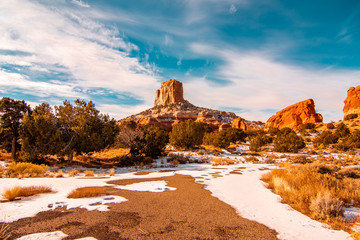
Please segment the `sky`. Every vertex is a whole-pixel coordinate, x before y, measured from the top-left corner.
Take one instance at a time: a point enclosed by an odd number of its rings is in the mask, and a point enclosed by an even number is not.
[[[65,99],[72,101],[78,98],[87,101],[92,100],[100,111],[118,119],[141,112],[153,106],[155,93],[163,80],[176,79],[183,82],[185,99],[198,106],[233,112],[246,119],[265,121],[278,111],[285,107],[310,98],[314,99],[317,111],[323,115],[325,122],[337,121],[343,118],[343,108],[348,88],[360,85],[360,2],[356,0],[311,0],[131,0],[0,0],[0,97],[9,97],[26,101],[33,107],[45,101],[53,106],[62,104]]]

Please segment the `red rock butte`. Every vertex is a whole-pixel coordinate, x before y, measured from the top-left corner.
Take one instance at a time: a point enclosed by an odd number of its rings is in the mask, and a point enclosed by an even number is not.
[[[287,107],[284,109],[276,113],[276,114],[269,118],[265,125],[265,129],[275,128],[279,128],[279,129],[287,127],[294,129],[296,129],[303,124],[310,123],[319,123],[323,122],[323,118],[321,114],[316,113],[314,99],[309,99],[304,101],[303,101]]]
[[[156,90],[155,96],[154,107],[132,116],[131,116],[121,120],[119,122],[133,120],[138,124],[144,126],[159,125],[170,131],[173,126],[182,121],[190,120],[203,122],[209,124],[211,128],[222,130],[232,127],[231,126],[244,129],[244,130],[256,128],[262,128],[263,124],[260,122],[256,122],[256,123],[242,119],[242,124],[234,125],[232,121],[238,118],[234,113],[230,112],[220,111],[206,108],[198,107],[185,100],[183,96],[183,85],[181,82],[174,79],[169,80],[161,83],[160,89]]]
[[[161,83],[161,87],[156,91],[156,95],[154,105],[157,106],[165,106],[177,103],[181,103],[185,101],[183,97],[183,86],[181,82],[174,79],[169,80]]]
[[[351,87],[347,92],[347,97],[344,102],[345,104],[343,110],[344,116],[344,120],[348,114],[358,114],[360,117],[360,85],[356,87]]]

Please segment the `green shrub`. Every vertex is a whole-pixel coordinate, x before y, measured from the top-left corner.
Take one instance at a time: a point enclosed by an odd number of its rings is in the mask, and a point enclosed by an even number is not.
[[[336,127],[335,134],[336,135],[340,138],[346,137],[346,136],[350,134],[350,130],[349,129],[344,123],[341,123]]]
[[[344,138],[343,139],[341,143],[340,143],[336,146],[338,150],[347,151],[347,150],[351,150],[356,148],[360,148],[360,132],[359,130],[355,130],[355,131],[350,134],[349,134]]]
[[[315,129],[316,126],[315,123],[304,123],[306,124],[302,124],[299,128],[299,131],[304,131],[310,129]]]
[[[327,129],[335,129],[335,127],[333,123],[329,123],[325,126],[327,126]]]
[[[320,134],[320,135],[315,138],[313,142],[316,147],[320,148],[329,146],[330,144],[334,144],[338,142],[339,137],[335,134],[334,134],[330,131],[325,131]]]
[[[344,120],[349,120],[358,118],[358,114],[354,113],[353,114],[349,114],[345,116]]]
[[[202,144],[203,139],[206,129],[206,125],[203,123],[199,122],[195,122],[191,120],[187,120],[180,123],[174,126],[170,134],[170,144],[176,147],[178,147],[188,149],[193,148]]]
[[[294,131],[288,128],[285,128],[281,130],[277,136],[274,141],[274,151],[279,152],[291,152],[296,153],[301,149],[305,147],[305,143],[302,137],[297,135]]]
[[[231,143],[235,143],[239,141],[241,142],[245,141],[246,136],[245,132],[242,129],[230,128],[219,132],[215,132],[207,133],[204,135],[203,144],[208,145],[212,145],[216,147],[223,148],[228,148]]]
[[[250,150],[252,151],[256,151],[256,152],[260,150],[260,148],[272,142],[272,138],[268,136],[264,133],[262,132],[258,132],[260,133],[253,137],[252,137],[250,141]]]

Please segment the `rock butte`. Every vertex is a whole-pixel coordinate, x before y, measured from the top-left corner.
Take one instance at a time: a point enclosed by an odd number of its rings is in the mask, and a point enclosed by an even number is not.
[[[358,114],[360,117],[360,85],[356,87],[351,87],[347,92],[347,97],[344,102],[345,104],[343,110],[344,116],[344,120],[346,116],[350,114]]]
[[[284,109],[276,113],[276,114],[269,118],[265,125],[265,129],[274,128],[279,128],[279,129],[287,127],[294,129],[296,129],[303,124],[310,123],[321,123],[323,120],[322,114],[316,113],[314,99],[309,99],[304,101],[303,101],[287,107]]]
[[[242,128],[243,130],[254,129],[259,129],[263,128],[263,122],[253,122],[242,119],[241,124],[234,124],[233,121],[240,118],[231,112],[221,111],[198,107],[192,104],[183,98],[183,86],[181,82],[174,79],[169,80],[161,83],[161,87],[156,92],[154,107],[132,116],[125,118],[119,122],[132,120],[137,122],[137,124],[146,126],[159,125],[170,131],[173,126],[182,121],[188,120],[199,121],[207,123],[214,129],[224,130],[231,127]]]

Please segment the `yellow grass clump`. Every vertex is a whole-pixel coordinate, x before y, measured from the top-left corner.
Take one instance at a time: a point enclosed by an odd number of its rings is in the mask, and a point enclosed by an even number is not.
[[[38,194],[45,193],[49,193],[54,191],[49,187],[45,186],[30,186],[26,187],[14,186],[16,187],[6,189],[2,195],[4,198],[10,201],[12,201],[19,197],[27,197],[32,196]]]
[[[236,163],[236,160],[232,159],[220,158],[214,158],[211,160],[212,166],[225,165],[231,165]]]
[[[346,226],[343,214],[345,206],[360,206],[360,179],[341,177],[336,173],[338,169],[334,166],[316,163],[301,165],[288,165],[283,169],[274,169],[270,172],[262,176],[262,180],[267,183],[269,188],[273,189],[273,191],[281,196],[284,202],[289,204],[297,210],[317,220],[322,220],[328,223],[333,227],[348,230],[349,225]]]
[[[5,176],[8,177],[12,178],[23,177],[44,177],[46,172],[48,171],[49,167],[45,165],[38,165],[30,163],[24,162],[13,162],[11,163],[10,163],[5,171]]]
[[[84,173],[86,177],[93,177],[94,175],[94,171],[86,170]]]
[[[67,197],[70,198],[82,198],[95,197],[102,196],[106,195],[106,188],[102,187],[86,187],[84,188],[79,188],[72,191]]]
[[[59,170],[55,175],[56,178],[62,178],[64,173],[63,170]]]
[[[74,177],[78,175],[79,175],[80,171],[76,169],[69,171],[68,174],[69,177]]]
[[[116,173],[115,169],[113,168],[109,170],[109,176],[114,176]]]

